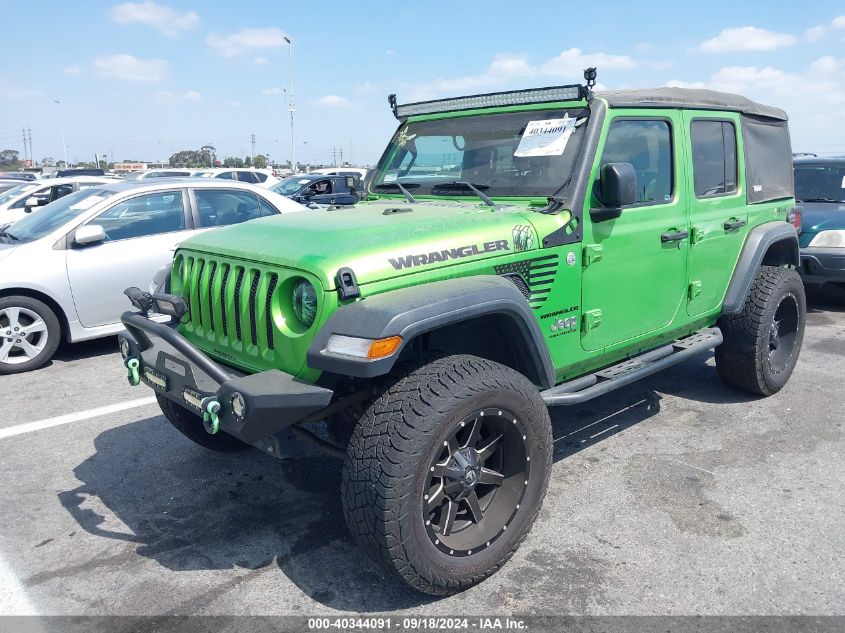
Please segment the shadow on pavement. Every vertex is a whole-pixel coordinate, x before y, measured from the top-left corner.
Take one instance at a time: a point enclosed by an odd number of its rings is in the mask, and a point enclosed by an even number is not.
[[[118,353],[117,336],[108,336],[108,337],[75,343],[71,343],[63,342],[59,347],[51,362],[61,361],[62,362],[69,362],[77,360],[109,355]]]
[[[411,608],[435,600],[407,589],[369,560],[356,546],[346,530],[339,497],[341,464],[302,446],[302,457],[279,461],[254,451],[237,454],[218,454],[196,447],[174,430],[161,416],[109,429],[95,438],[96,453],[73,469],[81,486],[58,494],[61,502],[82,528],[92,535],[134,544],[136,553],[154,560],[171,571],[248,569],[261,574],[277,566],[296,586],[313,599],[334,609],[368,612]],[[570,456],[660,412],[660,397],[655,390],[716,402],[737,401],[735,392],[728,392],[718,382],[714,370],[698,358],[679,368],[580,407],[552,409],[556,461]]]

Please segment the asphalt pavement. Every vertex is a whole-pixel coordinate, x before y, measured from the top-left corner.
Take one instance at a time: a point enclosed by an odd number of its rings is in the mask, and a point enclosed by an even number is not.
[[[554,409],[555,463],[548,495],[535,527],[515,557],[491,579],[459,595],[439,600],[409,591],[369,561],[352,543],[343,521],[339,496],[341,465],[304,446],[299,458],[279,461],[254,450],[234,455],[213,454],[195,446],[172,429],[151,400],[149,389],[129,387],[112,338],[63,348],[50,366],[34,373],[0,377],[5,413],[0,420],[0,481],[3,497],[0,519],[0,613],[149,615],[154,614],[335,614],[348,612],[406,614],[845,615],[845,443],[842,425],[845,418],[845,300],[829,293],[813,295],[801,359],[788,386],[774,397],[759,400],[721,386],[710,353],[576,409]]]

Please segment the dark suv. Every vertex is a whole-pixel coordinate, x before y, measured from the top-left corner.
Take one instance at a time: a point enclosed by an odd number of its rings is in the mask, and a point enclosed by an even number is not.
[[[816,285],[835,283],[845,286],[845,157],[825,158],[798,158],[794,162],[795,194],[802,210],[801,233],[799,239],[801,258],[800,272],[805,284]]]

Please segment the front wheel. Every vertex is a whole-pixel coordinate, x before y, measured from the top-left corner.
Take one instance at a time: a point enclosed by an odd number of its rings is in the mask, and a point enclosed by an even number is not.
[[[728,386],[757,395],[768,396],[778,392],[788,381],[797,362],[803,340],[806,315],[806,302],[804,286],[799,274],[793,269],[768,266],[762,266],[756,276],[740,314],[723,316],[718,323],[725,340],[716,350],[715,357],[719,378]]]
[[[0,375],[25,372],[40,368],[52,358],[58,346],[61,333],[61,325],[56,315],[50,307],[40,301],[27,296],[8,296],[0,299]]]
[[[502,566],[525,539],[537,515],[548,484],[552,453],[551,423],[548,412],[535,386],[527,378],[504,366],[478,357],[462,355],[440,358],[405,372],[367,408],[352,434],[343,471],[343,509],[351,533],[370,555],[417,590],[434,595],[453,594],[483,580]]]

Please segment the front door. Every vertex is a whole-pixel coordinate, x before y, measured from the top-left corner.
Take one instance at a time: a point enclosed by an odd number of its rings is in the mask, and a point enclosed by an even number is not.
[[[681,185],[685,180],[680,115],[673,111],[658,117],[648,111],[637,111],[636,116],[618,115],[610,120],[603,146],[599,148],[601,158],[595,174],[607,163],[631,163],[637,176],[637,196],[635,204],[623,209],[619,218],[594,223],[585,209],[584,246],[582,288],[582,347],[594,351],[650,333],[655,333],[671,325],[686,299],[687,272],[688,221],[685,188]],[[593,208],[602,207],[597,185],[590,203]]]
[[[107,240],[100,244],[68,249],[67,254],[67,272],[80,324],[87,328],[117,323],[122,312],[131,308],[128,299],[122,294],[127,287],[135,286],[147,291],[156,272],[171,260],[175,247],[190,234],[187,201],[183,189],[140,195],[117,203],[89,222],[103,226]]]

